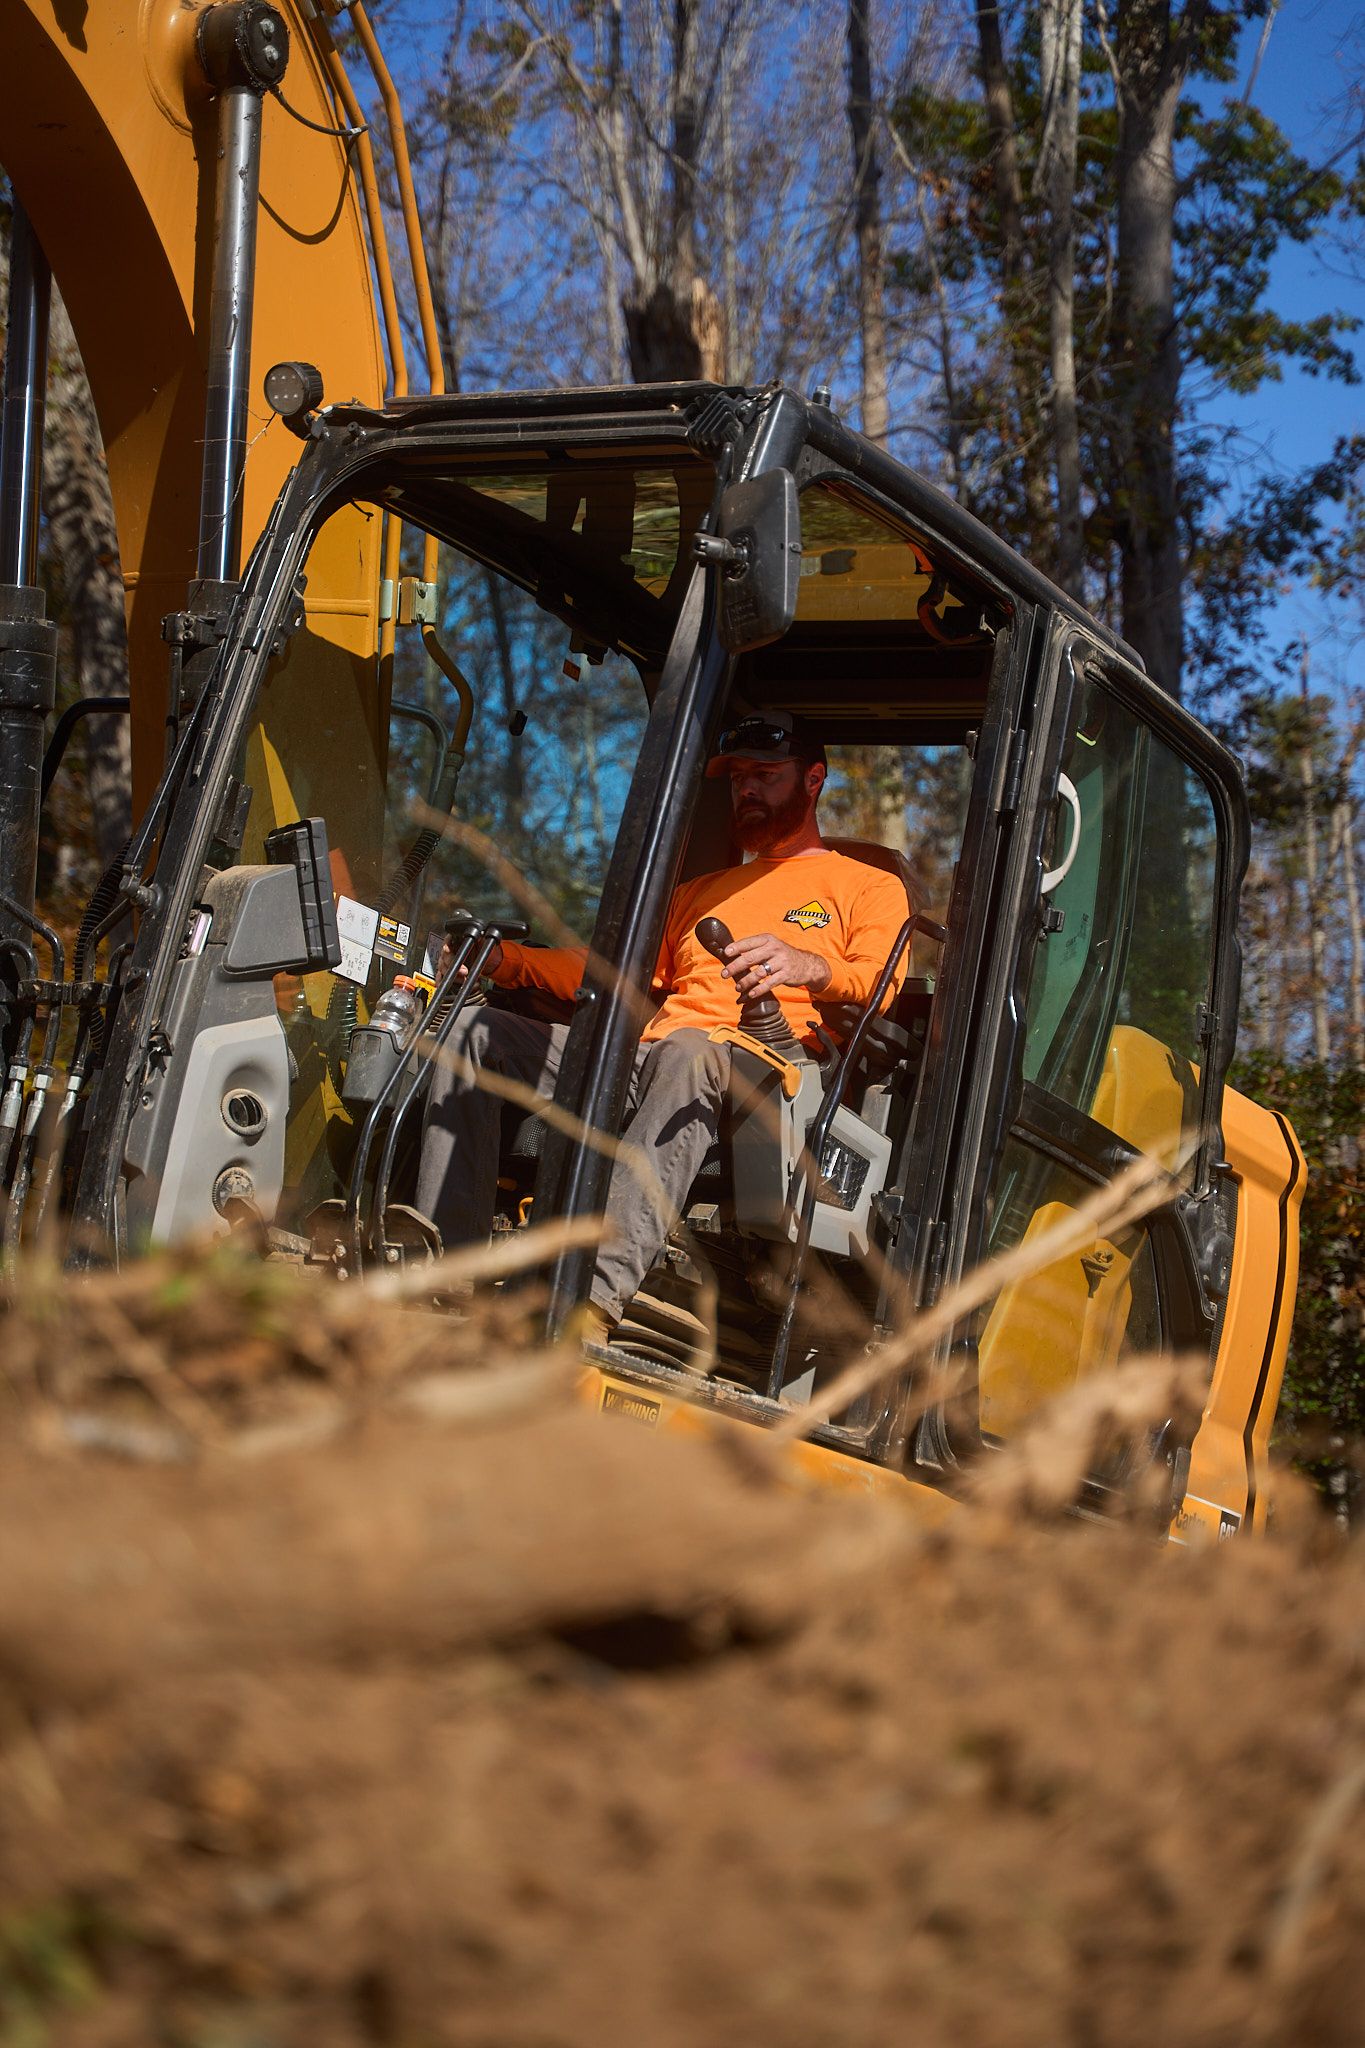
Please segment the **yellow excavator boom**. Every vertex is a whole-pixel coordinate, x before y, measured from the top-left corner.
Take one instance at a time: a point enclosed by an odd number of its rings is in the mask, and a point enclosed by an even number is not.
[[[0,12],[7,60],[0,67],[0,160],[35,228],[73,321],[105,441],[127,599],[131,678],[135,811],[146,801],[163,753],[167,664],[161,618],[186,606],[196,572],[219,138],[213,97],[196,54],[196,29],[209,0],[5,0]],[[264,95],[242,534],[247,552],[297,455],[297,444],[260,398],[265,370],[280,359],[304,359],[318,367],[327,397],[374,404],[407,390],[407,372],[370,138],[323,13],[289,0],[276,11],[289,36],[289,62],[281,96]],[[313,632],[355,662],[375,647],[380,561],[377,522],[332,546],[328,563],[313,562],[307,610]],[[385,98],[410,239],[417,218],[396,101],[362,8],[348,10]],[[419,241],[416,256],[429,369],[439,365]]]

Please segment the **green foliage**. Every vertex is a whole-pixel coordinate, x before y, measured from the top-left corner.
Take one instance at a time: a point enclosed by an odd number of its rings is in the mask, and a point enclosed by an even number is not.
[[[96,1954],[107,1942],[110,1931],[104,1911],[93,1903],[74,1899],[0,1918],[0,2048],[46,2048],[59,2017],[91,2004],[97,1994]]]
[[[1301,828],[1305,809],[1303,762],[1305,750],[1312,750],[1314,800],[1323,810],[1343,795],[1340,756],[1331,721],[1332,700],[1322,697],[1307,698],[1262,691],[1241,703],[1231,734],[1245,766],[1253,823],[1279,833]]]
[[[1293,1063],[1267,1053],[1238,1060],[1229,1079],[1245,1094],[1289,1117],[1307,1159],[1309,1178],[1301,1215],[1299,1287],[1280,1416],[1280,1434],[1302,1462],[1321,1475],[1342,1461],[1333,1455],[1331,1438],[1365,1439],[1365,1176],[1361,1154],[1365,1136],[1365,1068],[1347,1066],[1335,1069],[1314,1061]]]
[[[1358,438],[1296,476],[1253,483],[1233,517],[1221,515],[1239,466],[1233,442],[1208,425],[1208,386],[1241,396],[1282,378],[1286,367],[1351,383],[1358,377],[1352,342],[1362,323],[1345,310],[1275,307],[1268,296],[1277,251],[1365,216],[1365,174],[1311,164],[1264,113],[1237,100],[1210,109],[1205,90],[1237,76],[1239,31],[1266,10],[1252,1],[1205,9],[1176,139],[1175,312],[1182,376],[1200,372],[1201,423],[1179,405],[1171,424],[1178,456],[1178,506],[1187,563],[1187,663],[1206,700],[1256,685],[1245,647],[1286,578],[1311,572],[1327,539],[1325,506],[1340,500],[1365,453]],[[892,114],[921,182],[925,238],[893,256],[893,279],[909,294],[925,294],[936,274],[952,297],[953,397],[939,401],[938,438],[954,456],[952,482],[974,511],[1045,568],[1052,562],[1053,533],[1038,529],[1038,493],[1024,488],[1028,465],[1047,465],[1048,302],[1046,209],[1035,177],[1042,127],[1036,10],[1020,5],[1003,17],[1023,196],[1023,275],[1007,281],[989,127],[976,81],[956,97],[919,88],[904,95]],[[1118,570],[1132,480],[1127,436],[1134,367],[1155,339],[1125,333],[1115,273],[1119,120],[1114,84],[1093,16],[1087,16],[1075,201],[1075,344],[1089,602],[1115,625]],[[1160,64],[1168,33],[1158,7],[1147,24],[1130,24],[1121,62]],[[1360,570],[1359,550],[1337,558],[1337,587]]]
[[[1179,133],[1190,165],[1177,214],[1183,356],[1187,365],[1199,363],[1213,370],[1225,388],[1242,395],[1282,376],[1283,363],[1296,359],[1308,372],[1358,382],[1354,357],[1338,337],[1359,331],[1360,320],[1341,312],[1329,312],[1304,320],[1286,319],[1264,304],[1272,259],[1283,241],[1304,243],[1349,201],[1345,182],[1335,171],[1315,169],[1291,149],[1281,129],[1254,108],[1239,108],[1235,114],[1203,119],[1187,104]]]
[[[1265,611],[1268,598],[1297,576],[1313,582],[1328,597],[1347,601],[1365,585],[1365,434],[1340,438],[1329,457],[1288,477],[1265,477],[1236,514],[1219,520],[1210,514],[1192,521],[1188,557],[1192,601],[1187,609],[1188,647],[1206,710],[1220,706],[1227,717],[1243,699],[1258,697],[1265,690]],[[1197,493],[1186,492],[1193,514]],[[1207,447],[1202,452],[1211,463],[1216,451]]]

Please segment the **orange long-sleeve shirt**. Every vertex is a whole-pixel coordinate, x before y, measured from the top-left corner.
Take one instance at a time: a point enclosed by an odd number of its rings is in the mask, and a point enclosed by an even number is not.
[[[704,1029],[736,1021],[738,1006],[734,982],[722,978],[721,965],[698,941],[694,927],[706,915],[720,916],[737,939],[762,933],[777,936],[830,962],[832,979],[819,996],[824,1003],[862,1003],[869,997],[908,911],[905,890],[894,875],[826,848],[817,854],[762,859],[712,873],[679,886],[670,905],[653,985],[664,1000],[642,1036],[653,1041],[683,1026]],[[581,981],[585,956],[581,949],[541,949],[506,941],[495,981],[505,987],[532,986],[569,998]],[[806,989],[785,987],[774,992],[796,1036],[812,1046],[819,1016]],[[893,988],[898,988],[905,967],[902,959]]]

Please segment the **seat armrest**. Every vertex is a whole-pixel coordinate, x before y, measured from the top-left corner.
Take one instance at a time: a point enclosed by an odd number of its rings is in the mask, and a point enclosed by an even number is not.
[[[888,1015],[879,1015],[870,1021],[864,1039],[864,1049],[876,1047],[892,1059],[903,1057],[911,1050],[914,1042],[910,1033]],[[817,1004],[816,1008],[826,1029],[840,1041],[846,1043],[856,1026],[861,1013],[860,1006],[851,1003]]]

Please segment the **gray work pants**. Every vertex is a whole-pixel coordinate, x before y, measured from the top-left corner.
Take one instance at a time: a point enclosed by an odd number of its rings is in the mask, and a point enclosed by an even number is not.
[[[636,1049],[624,1139],[643,1156],[643,1169],[632,1170],[630,1150],[613,1167],[606,1208],[606,1231],[596,1264],[590,1298],[610,1319],[617,1320],[659,1253],[715,1135],[730,1070],[730,1047],[712,1044],[701,1030],[681,1029]],[[546,1096],[554,1091],[569,1027],[474,1004],[460,1014],[445,1051],[474,1070],[472,1078],[452,1065],[439,1064],[432,1080],[425,1114],[416,1203],[436,1224],[447,1247],[483,1240],[492,1231],[503,1098],[477,1086],[482,1069],[518,1080]]]

